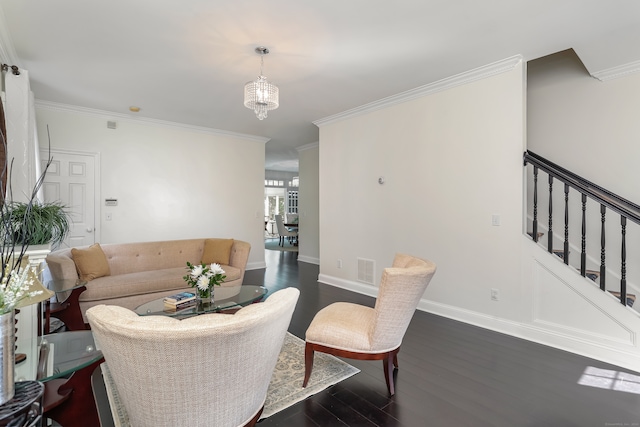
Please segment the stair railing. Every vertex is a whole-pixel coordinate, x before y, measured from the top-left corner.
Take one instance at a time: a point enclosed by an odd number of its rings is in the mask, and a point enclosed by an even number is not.
[[[569,265],[569,191],[571,187],[581,194],[582,215],[581,220],[581,241],[580,274],[586,278],[586,215],[587,197],[600,204],[600,219],[601,223],[600,236],[600,260],[599,281],[600,289],[606,292],[606,266],[605,231],[606,213],[608,209],[620,215],[621,235],[621,257],[620,288],[619,297],[621,304],[627,305],[626,232],[627,220],[640,225],[640,206],[627,200],[608,190],[591,182],[572,172],[530,151],[524,151],[524,166],[530,163],[533,167],[533,229],[531,235],[534,241],[538,242],[539,237],[538,226],[538,172],[542,169],[548,176],[548,191],[549,195],[548,208],[549,213],[548,220],[547,251],[553,254],[553,206],[552,199],[554,179],[564,184],[564,242],[562,256],[565,264]]]

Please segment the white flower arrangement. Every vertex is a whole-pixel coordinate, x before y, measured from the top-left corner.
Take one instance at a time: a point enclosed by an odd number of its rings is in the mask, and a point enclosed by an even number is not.
[[[32,298],[43,293],[43,290],[35,291],[28,291],[36,284],[37,278],[33,270],[29,267],[27,262],[27,266],[21,266],[16,269],[10,269],[9,265],[5,265],[4,273],[0,281],[0,314],[5,314],[14,310],[19,304],[23,300],[27,298]]]
[[[182,278],[192,287],[196,288],[201,296],[209,296],[211,289],[215,286],[219,286],[226,277],[225,272],[220,265],[221,264],[213,263],[208,266],[203,263],[199,265],[194,265],[187,261],[187,270],[190,272]]]

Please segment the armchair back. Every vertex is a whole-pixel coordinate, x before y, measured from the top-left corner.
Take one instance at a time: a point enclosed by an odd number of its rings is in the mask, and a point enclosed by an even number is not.
[[[97,343],[103,354],[132,425],[149,427],[185,425],[194,426],[239,426],[257,418],[264,404],[269,383],[299,295],[299,289],[287,288],[273,294],[264,302],[245,307],[234,314],[208,314],[181,320],[163,316],[139,316],[124,307],[100,305],[87,309],[87,316]]]

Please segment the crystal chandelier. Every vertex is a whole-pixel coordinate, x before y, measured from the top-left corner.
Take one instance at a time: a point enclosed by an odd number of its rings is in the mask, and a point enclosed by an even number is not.
[[[277,86],[267,81],[266,77],[262,73],[264,55],[268,55],[269,51],[267,47],[256,47],[255,52],[261,56],[261,61],[260,74],[255,81],[251,81],[245,84],[244,89],[244,106],[255,111],[256,117],[260,120],[267,118],[267,114],[269,110],[273,110],[279,107],[279,90]]]

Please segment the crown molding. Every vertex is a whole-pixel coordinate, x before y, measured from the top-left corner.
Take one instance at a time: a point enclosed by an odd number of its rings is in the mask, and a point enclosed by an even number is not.
[[[320,147],[319,146],[319,142],[313,142],[315,143],[311,143],[296,147],[296,150],[299,152],[308,150],[316,148]]]
[[[523,61],[522,55],[516,55],[511,57],[465,72],[422,86],[351,109],[313,122],[316,126],[320,127],[327,124],[361,115],[384,108],[399,104],[404,102],[459,86],[512,70]]]
[[[606,81],[611,80],[622,77],[639,72],[640,72],[640,61],[635,61],[630,63],[596,72],[592,73],[591,72],[591,76],[601,81]]]
[[[266,144],[271,138],[239,133],[217,129],[155,119],[140,117],[133,117],[127,114],[109,112],[107,111],[76,106],[48,101],[36,100],[35,104],[36,108],[58,111],[69,112],[111,120],[116,119],[155,126],[175,128],[194,132],[220,136],[232,137]]]

